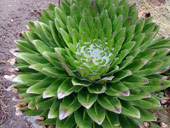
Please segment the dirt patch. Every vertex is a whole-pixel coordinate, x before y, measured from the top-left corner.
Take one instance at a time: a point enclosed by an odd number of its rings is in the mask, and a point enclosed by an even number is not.
[[[27,117],[19,117],[15,115],[15,110],[14,105],[18,102],[12,101],[12,97],[16,96],[15,95],[14,93],[8,92],[6,90],[11,84],[12,83],[6,81],[3,76],[6,75],[11,75],[11,73],[7,71],[10,66],[7,62],[7,60],[13,58],[13,57],[9,52],[9,50],[16,47],[14,40],[18,39],[19,35],[21,31],[26,29],[25,25],[26,25],[28,21],[33,20],[37,20],[37,17],[35,12],[41,8],[47,8],[49,2],[54,2],[57,6],[57,0],[24,0],[26,1],[20,0],[1,0],[0,5],[0,128],[34,128],[34,127],[31,123],[27,121]],[[139,11],[151,12],[151,13],[154,17],[156,22],[161,25],[161,35],[166,35],[170,34],[170,28],[169,24],[170,18],[170,4],[169,0],[130,0],[132,3],[136,1]],[[166,3],[160,3],[160,1],[164,1]]]
[[[26,25],[28,21],[33,20],[37,20],[36,14],[35,12],[41,8],[47,8],[49,2],[55,3],[57,6],[57,0],[24,0],[26,1],[20,0],[2,0],[0,3],[0,127],[3,128],[33,128],[33,126],[27,121],[26,117],[21,117],[15,116],[15,110],[14,106],[17,102],[12,101],[12,99],[15,95],[15,94],[5,91],[11,84],[11,83],[6,81],[3,76],[6,75],[11,75],[11,73],[7,71],[10,66],[7,62],[7,60],[13,58],[13,57],[9,52],[9,50],[16,47],[14,40],[18,39],[19,35],[21,31],[26,29],[25,25]]]
[[[166,36],[164,37],[170,36],[170,24],[169,26],[170,20],[170,0],[128,0],[132,3],[136,3],[137,5],[137,10],[138,8],[139,12],[143,12],[144,14],[149,13],[150,13],[152,17],[153,16],[155,22],[159,25],[160,25],[160,29],[159,34],[161,36]]]

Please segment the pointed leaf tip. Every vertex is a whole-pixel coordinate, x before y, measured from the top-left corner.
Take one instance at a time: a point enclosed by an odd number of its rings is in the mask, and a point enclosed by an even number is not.
[[[44,98],[48,98],[51,97],[47,95],[49,94],[43,93],[43,98],[46,99]]]
[[[117,108],[119,107],[114,106],[114,110],[115,108],[114,112],[120,114],[121,112],[121,108]]]
[[[128,90],[124,91],[122,91],[121,96],[129,96],[130,95],[130,91]]]
[[[57,94],[58,99],[61,99],[65,97],[66,96],[67,96],[64,92],[58,91]]]
[[[63,111],[62,108],[59,112],[59,119],[62,120],[69,116],[69,114],[68,109],[64,109]]]
[[[86,104],[88,105],[83,105],[86,109],[90,109],[93,104]]]

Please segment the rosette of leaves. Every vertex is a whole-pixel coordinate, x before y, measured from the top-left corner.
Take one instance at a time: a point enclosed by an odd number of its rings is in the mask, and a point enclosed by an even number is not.
[[[27,115],[33,116],[37,115],[45,117],[45,120],[39,123],[58,128],[114,128],[118,127],[127,128],[137,128],[140,123],[144,121],[151,121],[156,118],[147,110],[160,107],[160,102],[158,98],[154,96],[154,92],[162,90],[170,86],[170,81],[161,79],[159,72],[163,72],[170,63],[169,50],[170,52],[170,40],[161,38],[153,39],[159,30],[159,26],[152,22],[152,17],[145,19],[138,19],[138,13],[134,5],[130,5],[126,0],[75,0],[69,1],[65,0],[61,2],[60,7],[56,7],[52,4],[49,4],[49,11],[42,9],[40,20],[33,22],[29,22],[30,31],[26,31],[22,32],[22,36],[16,43],[20,50],[20,52],[15,53],[17,60],[16,66],[21,70],[13,80],[15,82],[14,87],[19,89],[19,96],[23,98],[20,101],[28,104],[20,109]]]

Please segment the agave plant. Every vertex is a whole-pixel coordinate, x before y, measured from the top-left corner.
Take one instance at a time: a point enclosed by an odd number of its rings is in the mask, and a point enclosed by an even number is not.
[[[170,47],[170,39],[164,39],[160,38],[154,39],[160,27],[151,21],[153,17],[138,19],[138,13],[134,5],[129,5],[128,0],[75,0],[69,1],[65,0],[61,2],[60,7],[56,7],[54,4],[49,4],[49,11],[42,9],[41,16],[38,21],[28,23],[29,31],[23,31],[20,40],[15,42],[21,51],[14,53],[18,60],[15,66],[21,70],[13,80],[16,84],[12,86],[18,89],[19,96],[21,97],[20,102],[24,103],[20,109],[27,115],[33,116],[37,115],[43,117],[44,120],[38,123],[52,127],[61,128],[114,128],[118,127],[125,128],[137,128],[139,124],[145,121],[151,121],[156,119],[147,109],[153,109],[160,108],[160,100],[153,94],[170,86],[170,81],[162,79],[160,73],[165,71],[170,64],[170,59],[169,55]]]

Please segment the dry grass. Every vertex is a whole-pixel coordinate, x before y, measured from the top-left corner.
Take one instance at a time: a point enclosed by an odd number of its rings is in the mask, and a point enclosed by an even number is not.
[[[137,4],[137,8],[139,11],[140,12],[147,13],[151,13],[151,17],[152,16],[154,17],[154,21],[158,24],[160,25],[160,30],[159,35],[162,36],[170,36],[170,0],[128,0],[132,3],[136,3]]]

